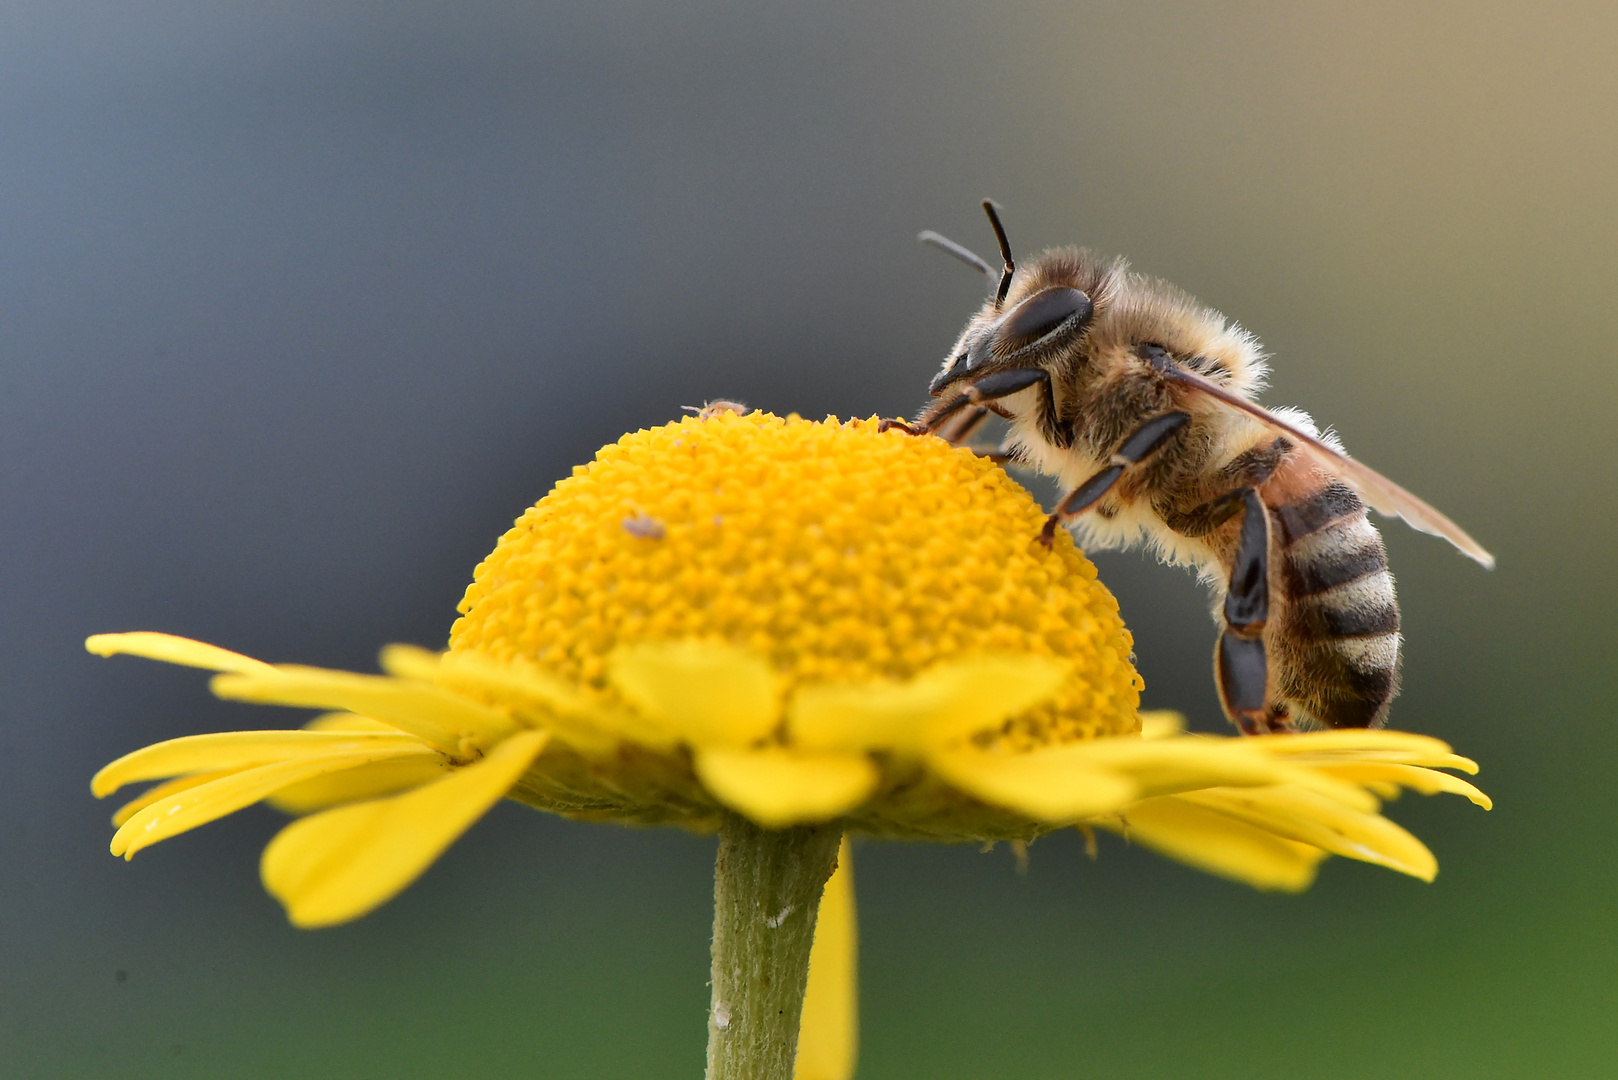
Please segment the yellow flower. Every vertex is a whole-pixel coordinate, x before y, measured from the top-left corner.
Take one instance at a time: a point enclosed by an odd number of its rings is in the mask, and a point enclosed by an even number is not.
[[[940,441],[879,432],[876,424],[723,413],[624,436],[528,510],[477,569],[444,654],[396,645],[382,651],[382,677],[267,663],[161,633],[97,635],[91,652],[135,654],[215,670],[214,693],[232,699],[333,710],[302,729],[192,736],[141,749],[105,767],[92,782],[98,796],[138,780],[168,779],[116,813],[115,855],[135,851],[264,798],[300,815],[264,851],[262,878],[299,926],[331,925],[364,914],[405,887],[502,796],[573,818],[713,830],[732,811],[768,829],[827,822],[848,833],[948,841],[1029,841],[1058,827],[1106,828],[1191,865],[1266,888],[1303,889],[1329,853],[1431,879],[1437,866],[1424,845],[1378,812],[1401,787],[1488,799],[1445,769],[1476,770],[1437,740],[1394,732],[1345,732],[1262,738],[1186,736],[1171,717],[1138,713],[1140,683],[1115,602],[1065,534],[1049,550],[1035,542],[1043,512],[995,465]],[[820,1065],[800,1059],[800,1075],[837,1076],[852,1057],[853,958],[825,941],[853,942],[846,850],[820,925],[806,1016],[818,1017]]]

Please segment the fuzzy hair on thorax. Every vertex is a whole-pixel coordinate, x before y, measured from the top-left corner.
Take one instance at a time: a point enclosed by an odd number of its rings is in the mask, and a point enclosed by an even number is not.
[[[998,309],[990,300],[967,327],[962,340],[1030,296],[1050,288],[1075,288],[1087,293],[1095,312],[1082,340],[1065,356],[1057,356],[1053,378],[1059,398],[1085,403],[1099,386],[1141,367],[1136,348],[1144,343],[1161,346],[1176,360],[1251,400],[1263,389],[1269,368],[1258,340],[1238,324],[1167,281],[1132,271],[1125,259],[1102,256],[1086,248],[1053,248],[1020,265],[1006,299]],[[1108,516],[1091,514],[1073,525],[1082,544],[1091,548],[1122,548],[1145,542],[1163,561],[1195,567],[1205,579],[1216,582],[1220,572],[1218,555],[1205,541],[1172,534],[1146,503],[1115,505]],[[1057,447],[1044,438],[1029,412],[1012,405],[1011,442],[1026,462],[1071,490],[1104,465],[1107,440]],[[1203,441],[1204,468],[1215,469],[1271,436],[1261,424],[1216,402],[1194,400],[1187,404],[1196,417],[1196,438]],[[1287,420],[1314,433],[1316,427],[1305,413],[1283,409]]]

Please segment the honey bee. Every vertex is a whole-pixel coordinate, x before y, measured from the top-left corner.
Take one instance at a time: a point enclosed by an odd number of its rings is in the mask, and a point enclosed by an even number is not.
[[[959,445],[992,413],[1010,421],[1001,459],[1020,462],[1057,478],[1065,491],[1039,537],[1047,546],[1064,523],[1089,547],[1122,548],[1144,540],[1167,562],[1193,566],[1213,590],[1213,614],[1219,627],[1213,671],[1226,716],[1248,735],[1313,727],[1382,727],[1399,684],[1400,617],[1382,538],[1367,518],[1367,506],[1446,539],[1485,568],[1494,558],[1451,520],[1401,487],[1346,455],[1339,440],[1297,409],[1265,409],[1253,400],[1266,375],[1265,356],[1251,334],[1167,283],[1132,272],[1126,262],[1071,248],[1052,250],[1018,267],[993,202],[984,203],[1005,266],[999,271],[955,242],[930,232],[920,238],[978,269],[990,280],[991,296],[967,324],[928,390],[935,400],[912,424],[886,422],[914,434],[935,433]]]

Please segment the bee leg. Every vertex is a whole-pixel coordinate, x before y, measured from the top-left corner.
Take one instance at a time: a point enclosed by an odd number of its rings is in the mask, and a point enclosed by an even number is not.
[[[1190,418],[1186,412],[1175,411],[1159,415],[1148,420],[1127,437],[1112,456],[1108,466],[1092,476],[1064,498],[1047,520],[1040,535],[1040,541],[1048,548],[1053,541],[1056,531],[1064,518],[1075,516],[1090,508],[1108,493],[1128,466],[1139,463],[1163,446]]]
[[[1158,513],[1168,527],[1181,535],[1196,538],[1207,536],[1243,509],[1242,495],[1246,488],[1259,486],[1273,474],[1290,447],[1286,439],[1278,438],[1268,446],[1255,448],[1239,455],[1220,472],[1220,479],[1232,486],[1225,493],[1184,511],[1171,504],[1156,506]]]
[[[1272,703],[1269,707],[1265,722],[1266,730],[1270,733],[1295,733],[1297,729],[1292,720],[1290,705],[1283,703]]]
[[[965,446],[978,456],[1002,465],[1018,461],[1018,456],[1004,448],[993,450],[981,449],[968,445],[968,440],[993,410],[988,406],[974,406],[971,410],[963,412],[958,418],[939,430],[936,434],[955,447]]]
[[[900,430],[909,435],[918,436],[929,434],[929,429],[924,426],[915,426],[899,420],[884,418],[879,422],[878,431],[883,432],[890,430]]]
[[[966,409],[983,407],[983,403],[1012,395],[1037,384],[1042,387],[1042,396],[1048,415],[1054,415],[1054,398],[1049,372],[1042,368],[1017,368],[992,373],[966,386],[962,392],[927,409],[914,425],[884,419],[879,426],[880,432],[895,428],[916,436],[936,432],[952,417]]]
[[[991,413],[987,406],[978,405],[962,412],[950,423],[939,428],[937,434],[953,445],[961,446]]]
[[[1232,491],[1201,504],[1188,511],[1164,510],[1160,513],[1166,524],[1174,531],[1182,535],[1195,538],[1208,535],[1243,509],[1242,497],[1243,487]]]
[[[1223,608],[1225,627],[1216,646],[1216,680],[1222,705],[1228,717],[1248,735],[1273,730],[1286,722],[1273,714],[1267,703],[1267,660],[1262,635],[1268,616],[1269,515],[1255,488],[1247,486],[1231,494],[1242,502],[1243,520]]]

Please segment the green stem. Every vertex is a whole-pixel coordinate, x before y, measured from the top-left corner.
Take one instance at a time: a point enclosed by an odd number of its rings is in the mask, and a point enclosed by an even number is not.
[[[835,868],[842,830],[829,826],[767,831],[738,816],[727,814],[720,828],[715,877],[715,916],[712,949],[712,1000],[710,1014],[706,1080],[792,1080],[802,1006],[817,913],[824,886]]]

